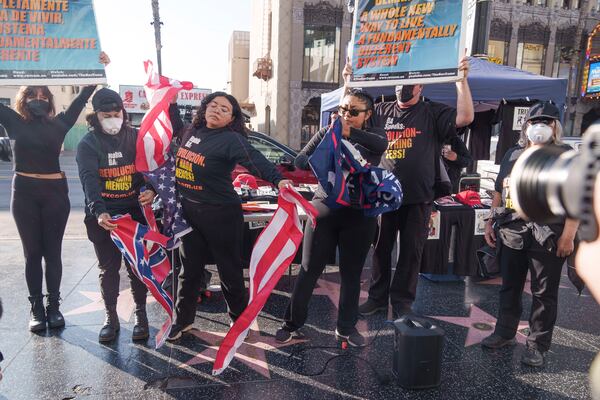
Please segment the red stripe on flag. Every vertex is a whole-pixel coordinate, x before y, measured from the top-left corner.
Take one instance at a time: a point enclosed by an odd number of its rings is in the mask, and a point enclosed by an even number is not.
[[[311,204],[291,188],[283,188],[280,193],[278,202],[279,206],[269,224],[258,238],[251,256],[251,298],[248,305],[226,335],[217,353],[213,367],[213,375],[220,374],[229,364],[237,349],[245,338],[251,325],[258,315],[281,276],[292,261],[301,243],[303,234],[299,226],[299,220],[296,207],[301,206],[306,212],[314,226],[318,212]],[[261,256],[259,249],[268,243],[269,245]],[[280,223],[280,217],[285,219],[279,228],[275,225]],[[280,257],[285,257],[276,265]],[[255,262],[256,257],[261,257]]]
[[[136,169],[140,172],[144,172],[156,169],[165,162],[165,154],[169,151],[169,147],[172,137],[172,127],[168,112],[170,103],[177,93],[182,90],[191,90],[194,85],[190,82],[181,82],[160,76],[154,69],[151,61],[145,61],[144,65],[147,77],[147,81],[145,87],[146,97],[150,105],[150,108],[145,115],[140,126],[136,143]],[[146,149],[146,143],[153,144],[153,149]]]

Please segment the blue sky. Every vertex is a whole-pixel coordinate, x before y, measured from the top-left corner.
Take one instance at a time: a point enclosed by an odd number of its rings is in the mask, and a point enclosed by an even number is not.
[[[161,20],[163,24],[161,30],[163,75],[180,80],[190,80],[198,87],[220,90],[225,88],[227,80],[228,52],[228,45],[231,34],[234,30],[249,30],[251,23],[251,0],[160,0],[159,5]],[[110,55],[111,63],[107,68],[108,83],[116,90],[119,84],[142,84],[144,80],[143,61],[147,59],[156,60],[156,52],[154,42],[154,27],[149,23],[153,20],[152,13],[151,0],[94,0],[94,4],[102,49]]]

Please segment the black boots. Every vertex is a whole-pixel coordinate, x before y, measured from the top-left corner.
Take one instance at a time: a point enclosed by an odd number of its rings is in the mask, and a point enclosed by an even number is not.
[[[30,296],[29,299],[31,306],[29,326],[29,331],[34,332],[46,329],[46,313],[44,307],[43,296]]]
[[[50,328],[60,328],[65,326],[65,321],[63,316],[59,310],[60,300],[60,294],[49,294],[46,308],[46,316],[49,329]]]
[[[132,340],[143,340],[149,338],[149,332],[148,321],[146,311],[145,304],[136,304],[135,316],[135,320],[132,335]]]
[[[116,309],[116,304],[114,305],[106,305],[106,315],[104,325],[101,330],[99,334],[99,342],[108,342],[113,341],[116,337],[116,335],[120,328],[119,319]]]
[[[104,324],[99,334],[99,342],[110,342],[114,340],[120,328],[119,318],[116,309],[116,305],[108,306],[107,304],[106,309],[106,316]],[[143,340],[149,338],[149,329],[147,316],[145,308],[145,304],[137,304],[135,312],[135,321],[132,334],[132,340]]]

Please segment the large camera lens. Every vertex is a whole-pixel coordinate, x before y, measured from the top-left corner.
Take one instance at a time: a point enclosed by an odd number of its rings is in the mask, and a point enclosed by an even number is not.
[[[559,221],[562,217],[571,216],[563,196],[563,189],[569,178],[569,166],[577,153],[558,146],[534,146],[523,153],[516,162],[511,173],[510,192],[514,202],[515,209],[526,220],[549,223]]]

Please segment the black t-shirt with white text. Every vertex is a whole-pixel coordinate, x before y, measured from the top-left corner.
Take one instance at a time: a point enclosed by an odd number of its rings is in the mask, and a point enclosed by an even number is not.
[[[403,204],[413,204],[426,203],[432,201],[434,196],[433,189],[435,178],[435,164],[438,160],[443,142],[448,138],[456,135],[456,109],[439,103],[427,101],[420,101],[410,108],[400,108],[397,101],[380,103],[375,106],[375,111],[372,121],[373,126],[385,129],[388,140],[388,148],[382,159],[381,166],[393,172],[401,182],[404,197]]]
[[[130,128],[126,128],[116,135],[110,135],[94,130],[87,133],[79,143],[76,157],[80,176],[86,199],[86,214],[97,216],[106,212],[112,215],[128,213],[132,209],[139,209],[138,196],[145,182],[141,173],[137,172],[135,165],[137,130]]]
[[[182,141],[176,155],[176,179],[178,189],[184,199],[207,204],[241,204],[240,199],[232,186],[232,172],[237,163],[248,169],[250,173],[276,185],[282,178],[275,166],[265,158],[265,156],[252,146],[244,136],[227,128],[212,129],[204,127],[199,129],[187,127],[192,130],[182,136]]]

